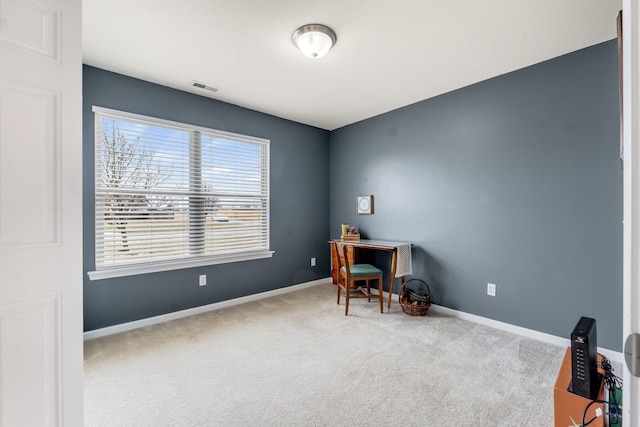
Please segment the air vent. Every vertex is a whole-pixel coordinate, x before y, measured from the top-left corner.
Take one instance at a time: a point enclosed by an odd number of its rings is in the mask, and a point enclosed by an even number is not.
[[[191,86],[197,88],[207,90],[213,92],[217,92],[218,90],[218,88],[212,87],[196,81],[192,81],[191,84]]]

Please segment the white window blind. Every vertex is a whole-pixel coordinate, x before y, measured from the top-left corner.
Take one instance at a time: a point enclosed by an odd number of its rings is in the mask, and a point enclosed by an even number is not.
[[[135,266],[163,265],[162,270],[187,266],[222,262],[263,257],[269,250],[269,141],[261,139],[95,107],[95,187],[96,271],[92,278],[111,277],[123,274],[100,275],[100,271],[136,271]],[[236,258],[239,253],[245,257]]]

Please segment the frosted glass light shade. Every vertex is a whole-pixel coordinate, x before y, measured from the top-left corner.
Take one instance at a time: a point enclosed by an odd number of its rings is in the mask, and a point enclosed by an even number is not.
[[[336,43],[337,39],[335,32],[328,27],[320,24],[308,24],[297,29],[293,36],[293,40],[296,45],[304,55],[310,58],[317,59],[323,57],[332,47]]]

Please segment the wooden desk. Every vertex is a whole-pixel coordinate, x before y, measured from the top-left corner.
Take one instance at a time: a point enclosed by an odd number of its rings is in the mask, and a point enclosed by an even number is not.
[[[389,287],[388,298],[388,309],[390,309],[391,301],[391,297],[397,269],[398,253],[398,248],[409,243],[375,240],[369,240],[365,239],[357,240],[351,240],[333,239],[328,242],[332,248],[332,275],[334,284],[337,283],[337,266],[335,250],[334,251],[332,242],[338,242],[340,247],[343,245],[349,246],[348,255],[350,263],[357,263],[359,259],[358,249],[368,249],[392,252],[392,256]],[[404,283],[404,276],[400,276],[401,282]]]

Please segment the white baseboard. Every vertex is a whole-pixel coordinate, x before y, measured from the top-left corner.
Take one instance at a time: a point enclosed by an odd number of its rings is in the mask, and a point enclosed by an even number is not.
[[[332,283],[332,279],[329,277],[300,284],[265,292],[216,303],[126,323],[89,331],[84,333],[84,340],[94,339],[143,327],[225,308],[291,292],[314,286]],[[429,309],[434,312],[498,329],[547,343],[564,347],[570,346],[569,338],[564,338],[495,320],[433,304]],[[599,347],[598,351],[613,362],[624,364],[623,353]],[[392,294],[392,298],[397,302],[397,294]]]
[[[318,285],[331,283],[331,278],[326,278],[274,290],[251,295],[193,308],[170,313],[126,323],[84,332],[83,337],[85,341],[119,333],[172,320],[178,319],[217,310],[259,300],[270,297],[280,295]]]
[[[480,324],[519,335],[547,343],[564,347],[569,347],[571,343],[570,339],[556,336],[526,328],[510,324],[452,309],[445,307],[432,304],[430,308],[433,312],[439,313],[469,321],[475,323]],[[624,358],[622,353],[609,349],[598,347],[598,352],[605,356],[613,362],[624,363]]]

